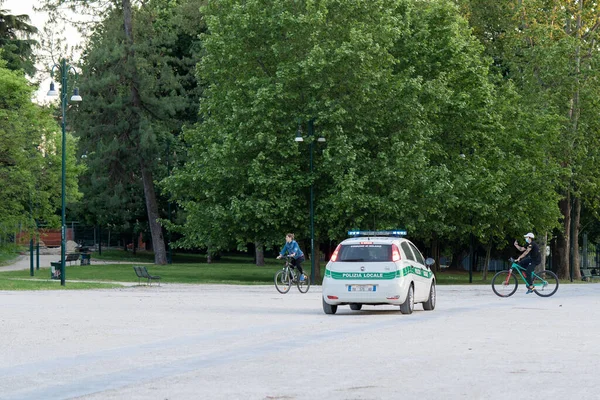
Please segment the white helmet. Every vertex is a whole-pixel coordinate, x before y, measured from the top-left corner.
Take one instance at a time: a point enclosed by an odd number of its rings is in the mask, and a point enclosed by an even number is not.
[[[528,238],[534,239],[534,234],[530,232],[524,235],[525,238],[530,237]]]

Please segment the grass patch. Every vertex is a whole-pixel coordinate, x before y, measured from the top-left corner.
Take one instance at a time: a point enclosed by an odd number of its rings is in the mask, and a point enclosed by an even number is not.
[[[152,263],[155,255],[151,252],[140,251],[134,256],[131,251],[127,252],[119,249],[102,250],[102,255],[92,254],[92,264],[84,266],[76,265],[66,267],[66,278],[69,282],[63,288],[55,281],[50,281],[49,267],[35,271],[35,277],[29,277],[29,270],[0,272],[0,290],[42,290],[67,288],[68,289],[80,289],[113,287],[95,283],[71,282],[76,281],[125,282],[137,283],[138,279],[133,270],[132,266],[140,262]],[[161,282],[168,283],[200,284],[272,285],[274,275],[283,265],[283,261],[270,258],[266,259],[266,266],[257,267],[249,255],[225,255],[215,262],[208,265],[204,254],[175,253],[174,264],[160,266],[151,264],[146,266],[151,274],[161,276]],[[487,280],[483,281],[481,272],[473,272],[470,284],[468,271],[445,270],[435,273],[438,285],[490,285],[495,272],[488,272]],[[94,259],[115,260],[126,262],[123,264],[95,264]],[[310,275],[310,262],[306,261],[303,266],[306,273]],[[325,272],[325,263],[321,264],[321,274]],[[561,280],[560,283],[570,283],[569,280]],[[13,251],[14,257],[19,256]]]
[[[0,266],[4,266],[8,265],[13,264],[16,259],[20,256],[19,252],[21,249],[16,246],[4,246],[0,248]]]
[[[435,273],[438,285],[491,285],[491,281],[497,271],[488,272],[486,280],[482,280],[482,272],[472,272],[472,283],[469,283],[469,275],[468,271],[445,270],[445,271]],[[587,283],[589,282],[575,280],[572,282],[568,279],[559,279],[559,284],[574,284]],[[519,285],[525,285],[525,283],[517,274]]]
[[[271,284],[275,273],[280,267],[276,265],[270,265],[263,267],[258,267],[252,264],[219,263],[220,264],[176,264],[161,266],[154,265],[146,266],[151,274],[161,276],[161,282],[194,284],[205,283],[251,284]],[[79,266],[67,266],[65,272],[67,280],[83,280],[127,282],[137,282],[138,278],[132,268],[133,264],[114,264]],[[9,271],[0,273],[0,280],[11,278],[33,279],[46,278],[50,276],[49,268],[42,268],[35,272],[35,277],[29,277],[29,270],[17,271]]]
[[[125,251],[121,249],[103,249],[101,255],[98,251],[91,253],[92,263],[94,259],[114,261],[154,263],[154,253],[145,251],[138,251],[134,255],[132,251]]]
[[[0,266],[4,266],[8,265],[13,264],[15,260],[19,257],[19,254],[15,252],[11,253],[0,253]]]
[[[107,261],[136,262],[154,263],[154,252],[142,250],[138,250],[134,255],[132,251],[125,251],[122,249],[109,248],[111,249],[103,249],[101,255],[98,251],[91,253],[92,263],[94,259]],[[194,253],[179,253],[173,252],[173,264],[182,264],[207,263],[206,254]],[[226,254],[217,259],[215,263],[229,263],[252,264],[254,259],[244,254]],[[266,260],[267,263],[277,263],[277,260]]]
[[[283,262],[275,260],[268,260],[266,266],[258,267],[251,263],[251,259],[240,257],[233,257],[234,262],[228,257],[224,257],[221,262],[208,264],[204,263],[185,263],[160,266],[156,265],[145,265],[151,274],[161,276],[161,282],[192,284],[272,284],[274,275],[282,266]],[[101,265],[92,263],[92,265],[84,266],[75,265],[66,267],[66,280],[82,280],[128,282],[137,282],[138,280],[132,267],[136,263],[118,264],[105,264]],[[435,274],[439,284],[463,284],[468,285],[468,272],[456,271],[446,271]],[[0,273],[0,278],[17,278],[30,279],[28,270],[21,271],[9,271]],[[49,277],[50,273],[48,268],[43,268],[35,272],[35,278],[44,278]],[[489,275],[488,281],[482,282],[480,274],[473,274],[473,284],[488,284],[493,274]],[[310,275],[310,263],[304,267],[306,273]]]
[[[69,282],[65,287],[61,286],[59,280],[55,281],[30,278],[31,279],[8,279],[4,278],[4,274],[0,274],[0,290],[20,291],[21,290],[25,291],[36,290],[74,290],[99,289],[118,288],[123,286],[118,284],[104,283],[74,282]]]

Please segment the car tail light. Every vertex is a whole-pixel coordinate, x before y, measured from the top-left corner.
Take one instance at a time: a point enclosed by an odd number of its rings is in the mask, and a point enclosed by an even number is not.
[[[396,244],[392,244],[392,261],[396,262],[401,260],[401,257],[400,252]]]
[[[339,249],[340,251],[341,244],[339,244],[336,248],[332,255],[330,259],[331,262],[336,262],[337,260]]]
[[[398,300],[400,297],[401,296],[397,295],[392,297],[388,297],[385,299],[392,300]]]
[[[331,300],[335,300],[339,299],[338,296],[328,295],[327,298]]]

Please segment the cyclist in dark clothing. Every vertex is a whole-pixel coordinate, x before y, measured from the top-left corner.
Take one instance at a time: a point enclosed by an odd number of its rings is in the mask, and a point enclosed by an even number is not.
[[[526,269],[526,278],[528,286],[527,294],[532,293],[534,289],[532,277],[535,267],[541,263],[541,256],[538,244],[534,240],[534,233],[528,233],[524,236],[527,243],[526,247],[521,247],[515,239],[514,245],[518,250],[524,252],[515,261],[522,267]]]

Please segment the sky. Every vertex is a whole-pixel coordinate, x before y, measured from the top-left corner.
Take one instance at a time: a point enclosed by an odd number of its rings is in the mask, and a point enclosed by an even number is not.
[[[16,15],[27,14],[30,18],[30,24],[38,28],[39,31],[43,31],[44,27],[48,22],[48,17],[46,13],[36,12],[33,9],[34,5],[38,8],[41,4],[41,0],[0,0],[0,9],[8,10],[10,14]],[[41,103],[48,102],[47,93],[51,82],[50,78],[44,78],[43,74],[50,74],[43,71],[49,71],[52,65],[37,65],[38,70],[42,71],[41,76],[35,78],[41,79],[40,88],[35,95],[34,101]],[[68,44],[72,47],[76,46],[82,42],[82,38],[75,28],[67,27],[65,31],[65,38]]]

